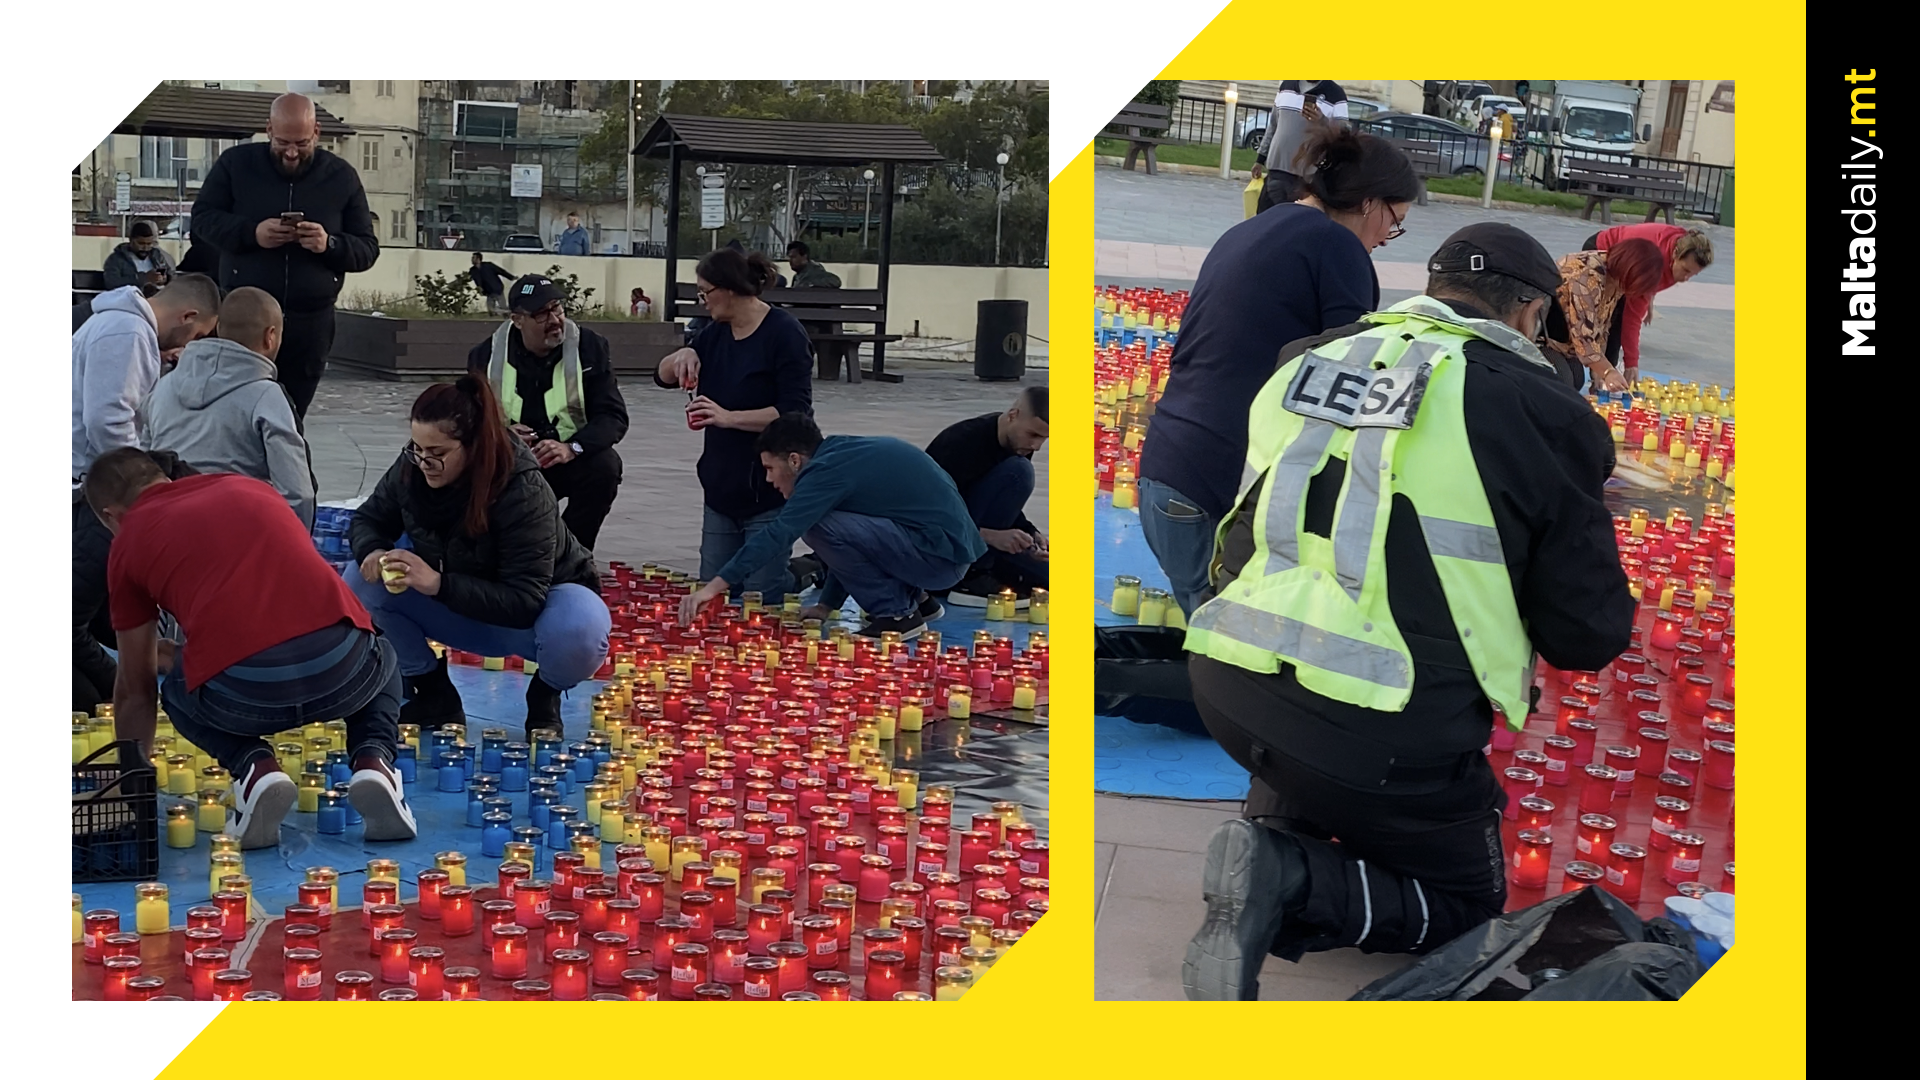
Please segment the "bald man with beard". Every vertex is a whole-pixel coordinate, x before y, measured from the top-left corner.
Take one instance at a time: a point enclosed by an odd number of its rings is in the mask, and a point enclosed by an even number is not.
[[[319,131],[314,102],[299,93],[276,97],[270,112],[266,140],[243,144],[224,151],[209,173],[193,206],[194,241],[205,241],[219,252],[219,283],[224,291],[249,286],[267,292],[284,310],[284,337],[278,358],[278,378],[290,394],[297,417],[303,418],[316,392],[334,336],[334,306],[347,274],[368,271],[379,255],[378,239],[360,177],[344,159],[318,147]]]

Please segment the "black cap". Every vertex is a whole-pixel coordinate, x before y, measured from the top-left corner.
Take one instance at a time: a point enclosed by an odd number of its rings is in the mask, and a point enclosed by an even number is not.
[[[565,300],[566,293],[548,277],[538,274],[529,274],[516,280],[509,289],[509,310],[525,314],[536,314],[554,302]]]
[[[1494,222],[1474,224],[1458,230],[1444,241],[1439,251],[1463,244],[1471,248],[1459,257],[1444,261],[1436,257],[1429,259],[1428,267],[1431,273],[1458,273],[1489,272],[1516,279],[1537,289],[1542,296],[1552,297],[1561,285],[1561,276],[1556,264],[1545,248],[1528,233],[1512,225]]]

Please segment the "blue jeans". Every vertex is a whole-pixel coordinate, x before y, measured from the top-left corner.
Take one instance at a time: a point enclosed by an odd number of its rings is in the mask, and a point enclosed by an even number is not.
[[[297,705],[259,705],[222,692],[225,684],[219,675],[189,692],[184,675],[185,644],[161,684],[161,700],[176,730],[194,744],[208,751],[235,780],[243,779],[255,758],[275,754],[266,738],[316,722],[345,719],[350,759],[374,751],[390,762],[395,756],[398,718],[404,691],[396,649],[384,637],[375,637],[365,662],[334,686],[322,690],[315,698]]]
[[[765,530],[778,515],[779,510],[771,510],[739,521],[707,507],[703,507],[703,515],[699,575],[702,581],[711,580],[741,550],[752,537]],[[759,592],[775,606],[785,594],[799,591],[790,569],[791,552],[786,550],[766,564],[751,570],[742,582],[729,582],[734,597],[748,591]]]
[[[438,664],[428,640],[437,641],[450,648],[486,656],[518,656],[538,663],[538,677],[553,689],[566,690],[592,677],[607,656],[612,617],[603,600],[586,586],[569,583],[551,587],[544,608],[530,630],[494,626],[453,612],[445,604],[410,589],[400,594],[390,594],[382,584],[366,582],[357,564],[346,567],[343,576],[398,654],[400,671],[410,677],[431,672]]]
[[[983,529],[1005,530],[1015,528],[1035,487],[1035,471],[1030,458],[1014,454],[1002,461],[962,494],[974,524]],[[1008,554],[991,548],[973,565],[972,572],[989,574],[1006,584],[1027,588],[1047,586],[1049,563],[1026,554]]]
[[[1142,478],[1138,482],[1140,519],[1146,539],[1169,583],[1173,595],[1183,612],[1191,614],[1208,588],[1208,574],[1218,522],[1180,492],[1161,482]]]
[[[904,528],[890,519],[833,510],[802,537],[828,569],[828,579],[819,603],[836,609],[849,593],[869,615],[876,617],[902,617],[916,612],[922,592],[952,588],[966,575],[970,564],[932,557],[920,551]]]

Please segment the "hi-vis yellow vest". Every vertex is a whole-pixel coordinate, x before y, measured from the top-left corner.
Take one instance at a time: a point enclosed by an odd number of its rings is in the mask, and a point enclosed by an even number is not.
[[[1300,685],[1324,697],[1383,712],[1401,712],[1412,694],[1413,660],[1389,608],[1384,548],[1394,494],[1412,500],[1463,646],[1483,691],[1516,731],[1525,725],[1534,659],[1490,508],[1468,441],[1462,411],[1465,341],[1477,337],[1552,369],[1533,345],[1505,324],[1459,316],[1441,302],[1421,295],[1364,318],[1373,328],[1311,349],[1279,369],[1256,397],[1250,413],[1248,457],[1234,514],[1253,513],[1254,552],[1238,575],[1190,617],[1187,649],[1254,672],[1270,674],[1291,663]],[[1347,461],[1330,537],[1314,535],[1302,528],[1308,483],[1332,456]],[[1257,507],[1244,505],[1255,481],[1264,475]]]
[[[564,334],[560,361],[543,398],[546,413],[554,425],[560,441],[568,443],[587,421],[583,387],[583,370],[579,355],[580,330],[571,318],[564,320]],[[517,386],[518,378],[507,361],[515,326],[509,321],[501,324],[493,336],[488,376],[508,423],[520,423],[523,405]]]

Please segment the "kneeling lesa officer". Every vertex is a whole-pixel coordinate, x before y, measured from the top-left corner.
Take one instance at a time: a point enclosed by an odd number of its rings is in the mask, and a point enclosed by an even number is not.
[[[1282,350],[1282,365],[1253,402],[1243,491],[1221,531],[1211,575],[1215,595],[1192,614],[1187,642],[1195,701],[1210,732],[1255,777],[1245,819],[1224,823],[1210,842],[1203,885],[1208,918],[1189,946],[1182,980],[1191,999],[1253,999],[1264,958],[1351,946],[1370,952],[1426,953],[1502,912],[1507,894],[1499,824],[1504,797],[1483,751],[1495,722],[1521,728],[1531,708],[1535,653],[1559,669],[1597,670],[1627,647],[1633,607],[1601,491],[1614,462],[1606,425],[1532,344],[1560,279],[1548,252],[1520,229],[1484,223],[1456,232],[1430,260],[1427,293]]]

